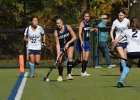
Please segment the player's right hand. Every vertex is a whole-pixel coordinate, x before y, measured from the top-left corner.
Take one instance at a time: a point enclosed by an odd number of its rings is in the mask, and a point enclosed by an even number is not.
[[[26,41],[24,42],[28,43],[28,38],[27,38],[23,40]]]
[[[55,60],[58,60],[60,56],[60,54],[57,54],[57,59]]]
[[[112,39],[112,43],[116,42],[114,41],[116,40]]]

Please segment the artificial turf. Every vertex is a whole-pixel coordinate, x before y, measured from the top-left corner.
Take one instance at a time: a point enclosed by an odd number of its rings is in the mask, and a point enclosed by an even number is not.
[[[58,82],[56,81],[57,77],[58,74],[56,69],[54,70],[53,71],[50,76],[50,82],[44,82],[43,80],[43,76],[45,76],[49,69],[36,69],[36,77],[32,79],[33,78],[28,78],[23,92],[22,99],[23,100],[138,100],[139,97],[140,99],[140,69],[138,68],[132,68],[129,75],[128,76],[126,82],[125,87],[120,89],[116,88],[116,85],[118,80],[120,76],[119,68],[115,67],[117,68],[107,69],[108,68],[98,69],[88,68],[88,72],[92,74],[91,76],[87,77],[83,77],[79,76],[80,74],[81,69],[79,68],[75,68],[73,71],[74,79],[75,80],[71,81],[66,80],[66,70],[65,68],[64,75],[64,81],[62,82]]]
[[[15,84],[19,74],[19,70],[17,69],[0,69],[0,100],[7,100],[9,95],[10,95],[11,92]]]

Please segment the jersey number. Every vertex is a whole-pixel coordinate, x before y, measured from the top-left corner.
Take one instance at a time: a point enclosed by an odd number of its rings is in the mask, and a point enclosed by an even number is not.
[[[36,43],[36,38],[33,38],[31,41],[31,43]]]
[[[132,35],[132,38],[136,38],[137,36],[138,31],[134,31],[136,32]]]

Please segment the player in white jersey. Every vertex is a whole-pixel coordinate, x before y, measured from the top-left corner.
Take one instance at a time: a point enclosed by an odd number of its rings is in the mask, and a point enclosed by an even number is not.
[[[125,63],[123,63],[123,70],[119,81],[117,85],[118,89],[119,88],[123,87],[123,85],[127,75],[128,75],[130,69],[132,65],[133,59],[137,59],[138,58],[139,60],[140,56],[140,33],[138,21],[137,19],[132,19],[131,22],[131,29],[128,29],[123,32],[123,34],[122,34],[117,38],[113,44],[112,50],[118,42],[125,37],[127,38],[128,45],[127,46],[127,57],[126,61],[127,59],[127,64]]]
[[[125,12],[123,10],[119,10],[121,11],[118,11],[118,19],[116,19],[113,23],[110,33],[112,41],[112,43],[118,38],[120,34],[122,34],[125,30],[129,28],[130,24],[130,23],[129,19],[125,18]],[[126,37],[124,37],[118,42],[117,46],[117,50],[121,57],[122,58],[126,58],[126,50],[127,42]],[[122,66],[125,61],[122,59],[121,58],[120,66],[120,70],[122,73]],[[114,37],[114,32],[115,34],[115,40]]]
[[[43,45],[45,45],[45,35],[44,31],[42,27],[38,25],[38,17],[34,17],[30,20],[32,21],[31,25],[26,28],[24,35],[24,41],[27,43],[29,52],[30,63],[29,61],[30,75],[32,77],[34,77],[34,70],[35,64],[38,65],[39,65],[40,61],[41,49],[42,42],[43,40]]]

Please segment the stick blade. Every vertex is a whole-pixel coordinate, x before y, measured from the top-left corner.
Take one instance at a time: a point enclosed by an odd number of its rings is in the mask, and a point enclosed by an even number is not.
[[[47,77],[43,77],[45,78],[42,80],[46,81]]]
[[[120,58],[120,55],[119,54],[114,52],[115,51],[110,51],[111,56],[113,56],[115,58]]]

